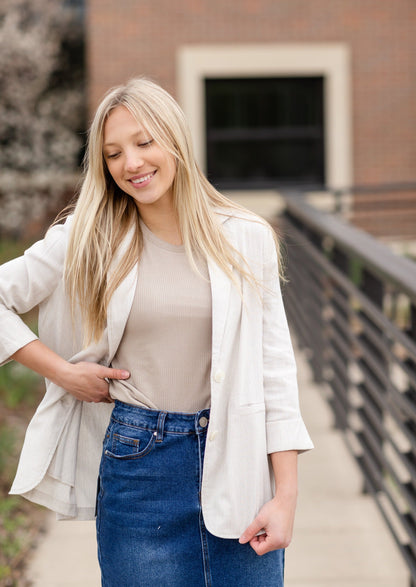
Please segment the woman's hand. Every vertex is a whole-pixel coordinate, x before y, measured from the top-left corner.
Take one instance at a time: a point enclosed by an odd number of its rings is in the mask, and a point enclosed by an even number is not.
[[[260,510],[254,521],[247,528],[240,537],[239,542],[243,544],[249,542],[251,546],[258,555],[262,555],[270,551],[287,547],[291,541],[293,529],[296,505],[296,493],[279,497],[278,494],[264,505]],[[256,535],[260,530],[264,530],[264,534]]]
[[[131,377],[128,371],[106,367],[95,363],[87,362],[80,362],[75,364],[67,363],[59,373],[56,379],[56,383],[74,396],[78,400],[97,403],[102,402],[110,403],[113,401],[109,395],[109,379],[116,379],[123,380]]]
[[[110,368],[91,362],[70,363],[58,355],[39,340],[34,340],[14,353],[11,358],[17,361],[63,388],[79,400],[90,402],[112,402],[109,393],[109,379],[127,379],[131,376],[128,371]]]
[[[240,543],[249,543],[258,555],[262,555],[270,551],[287,547],[291,541],[293,529],[297,497],[297,450],[289,450],[280,452],[270,453],[270,457],[275,479],[276,492],[275,497],[263,506],[254,520],[243,533],[240,538]],[[255,535],[263,529],[264,534]]]

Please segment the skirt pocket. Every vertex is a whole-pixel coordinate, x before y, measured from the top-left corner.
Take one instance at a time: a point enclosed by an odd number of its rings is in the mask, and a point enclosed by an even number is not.
[[[149,453],[154,447],[156,440],[156,432],[152,430],[124,425],[120,425],[113,428],[110,439],[104,451],[104,455],[112,458],[124,460],[141,458]]]

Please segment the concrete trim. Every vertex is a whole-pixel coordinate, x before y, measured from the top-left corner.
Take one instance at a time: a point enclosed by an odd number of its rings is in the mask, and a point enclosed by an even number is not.
[[[204,81],[205,77],[276,77],[284,75],[301,75],[305,76],[320,75],[324,77],[325,129],[325,144],[326,184],[332,188],[346,187],[353,184],[351,83],[350,74],[350,49],[346,43],[294,43],[288,44],[197,45],[179,47],[177,54],[177,77],[178,99],[184,110],[190,125],[195,145],[196,156],[202,168],[206,170],[205,135],[205,126],[204,122],[205,110]]]

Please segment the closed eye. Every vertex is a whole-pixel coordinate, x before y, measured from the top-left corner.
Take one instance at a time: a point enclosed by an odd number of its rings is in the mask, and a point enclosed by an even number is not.
[[[154,141],[154,139],[152,138],[142,143],[138,143],[138,145],[136,146],[143,148],[149,147]],[[115,152],[113,153],[109,153],[105,155],[105,158],[108,159],[113,159],[117,158],[120,154],[120,152]]]

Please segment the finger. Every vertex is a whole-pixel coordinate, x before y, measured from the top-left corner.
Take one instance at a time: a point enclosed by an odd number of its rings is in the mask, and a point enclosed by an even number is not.
[[[259,531],[263,529],[263,525],[257,517],[246,529],[240,537],[238,541],[242,544],[246,543],[252,540],[256,535]]]
[[[83,400],[95,403],[113,403],[113,401],[109,395],[97,394],[93,395],[95,396],[88,396]]]
[[[271,546],[267,540],[256,540],[254,539],[250,541],[250,545],[256,553],[257,555],[261,556],[272,550],[273,550],[273,546]]]
[[[126,370],[109,368],[104,368],[102,372],[102,377],[108,379],[116,379],[118,380],[127,379],[130,377],[130,373]]]

